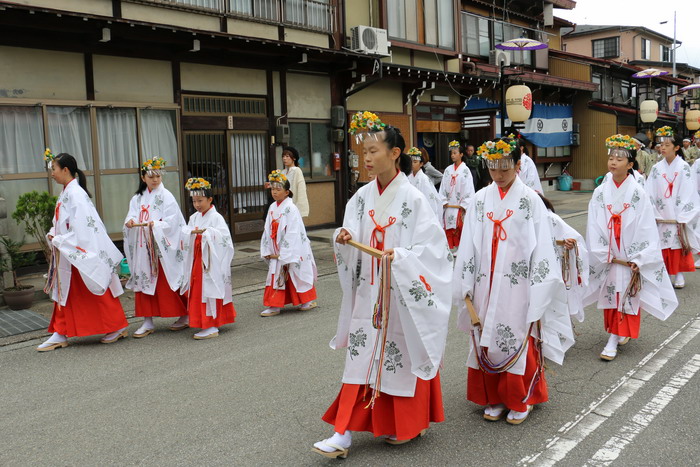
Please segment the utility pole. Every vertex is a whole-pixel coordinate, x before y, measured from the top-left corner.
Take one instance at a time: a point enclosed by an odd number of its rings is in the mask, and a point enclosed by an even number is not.
[[[673,35],[672,56],[672,75],[675,79],[676,77],[676,12],[674,9],[674,24]]]

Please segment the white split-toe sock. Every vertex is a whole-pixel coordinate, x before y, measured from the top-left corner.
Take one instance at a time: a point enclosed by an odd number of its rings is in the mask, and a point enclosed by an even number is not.
[[[176,321],[172,323],[171,327],[177,327],[184,326],[189,324],[189,315],[184,315],[179,317]]]
[[[37,347],[40,348],[45,348],[57,343],[67,342],[67,337],[57,332],[54,332],[52,336],[44,342]]]
[[[516,411],[514,410],[510,410],[507,418],[511,420],[521,420],[526,418],[530,412],[530,410],[527,410],[523,412]]]
[[[678,272],[676,276],[675,277],[674,283],[674,287],[679,288],[683,288],[685,285],[684,275],[682,272]]]
[[[213,334],[218,333],[219,330],[218,327],[211,327],[202,330],[194,335],[196,337],[203,338]]]
[[[280,308],[276,307],[269,307],[259,314],[263,317],[274,316],[279,314],[280,312]]]
[[[610,334],[609,340],[601,353],[601,357],[608,357],[612,359],[616,357],[618,344],[621,340],[624,340],[624,338],[619,338],[621,337],[614,334]]]
[[[123,331],[127,329],[127,327],[125,327],[118,330],[108,334],[104,336],[101,340],[104,341],[111,341],[118,337]]]
[[[333,436],[329,438],[315,443],[314,447],[322,451],[327,452],[333,452],[337,450],[336,448],[330,445],[336,445],[342,447],[343,449],[347,449],[351,446],[352,438],[352,434],[350,430],[346,430],[345,434],[341,434],[336,431]]]
[[[497,404],[495,405],[487,405],[484,411],[484,414],[489,416],[496,417],[500,416],[505,409],[506,411],[506,406],[503,404]]]
[[[151,317],[145,317],[144,320],[143,324],[139,327],[135,334],[142,334],[146,332],[146,331],[153,330],[154,328],[153,318]]]

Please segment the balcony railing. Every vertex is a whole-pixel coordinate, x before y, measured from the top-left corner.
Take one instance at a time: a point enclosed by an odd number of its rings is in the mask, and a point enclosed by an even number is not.
[[[209,12],[228,16],[249,18],[253,20],[302,28],[327,33],[334,33],[334,7],[330,5],[330,0],[135,0],[140,2],[161,5],[168,5],[186,9]]]

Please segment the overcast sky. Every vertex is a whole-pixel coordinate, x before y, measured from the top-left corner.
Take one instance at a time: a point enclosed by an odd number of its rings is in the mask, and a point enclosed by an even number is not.
[[[676,60],[680,63],[688,63],[693,66],[700,68],[700,21],[700,12],[698,0],[665,0],[661,1],[641,0],[576,0],[576,7],[572,10],[554,9],[555,15],[577,24],[604,25],[642,26],[673,38],[673,24],[674,10],[676,10],[676,38],[683,43],[677,50]],[[668,24],[658,24],[666,20]]]

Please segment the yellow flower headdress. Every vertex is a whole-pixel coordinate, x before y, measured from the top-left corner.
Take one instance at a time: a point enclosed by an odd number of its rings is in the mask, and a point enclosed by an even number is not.
[[[385,130],[386,124],[382,122],[376,114],[368,111],[357,111],[352,117],[348,131],[349,134],[355,136],[358,144],[364,137],[364,135],[379,132]]]
[[[496,141],[487,141],[478,147],[476,151],[477,155],[488,168],[495,169],[499,168],[504,169],[514,168],[515,163],[510,154],[517,149],[517,144],[516,140],[508,139],[500,139]]]
[[[662,127],[657,129],[655,133],[656,138],[655,138],[657,142],[662,142],[666,139],[672,139],[674,135],[674,132],[671,126],[664,126]]]
[[[608,155],[615,155],[615,156],[631,158],[631,153],[629,152],[637,149],[637,145],[636,140],[628,135],[616,134],[605,139],[605,144],[608,151]]]
[[[412,158],[418,160],[422,161],[422,154],[420,150],[416,147],[411,147],[407,152],[406,154]]]
[[[700,140],[700,130],[699,130],[694,133],[694,139],[696,140]]]
[[[199,177],[188,178],[185,187],[190,193],[190,196],[210,196],[211,183],[203,178]]]
[[[166,161],[160,156],[156,156],[144,162],[144,163],[141,167],[141,172],[146,172],[150,174],[161,174],[164,170],[166,165]]]
[[[282,171],[278,169],[273,171],[268,175],[268,181],[272,184],[278,184],[284,186],[285,182],[287,182],[287,177],[281,172]]]
[[[459,141],[455,140],[452,141],[448,143],[448,149],[459,148],[460,148],[461,145]]]
[[[52,161],[57,157],[51,152],[50,148],[47,147],[45,150],[44,155],[43,157],[46,164],[47,168],[51,169]]]

